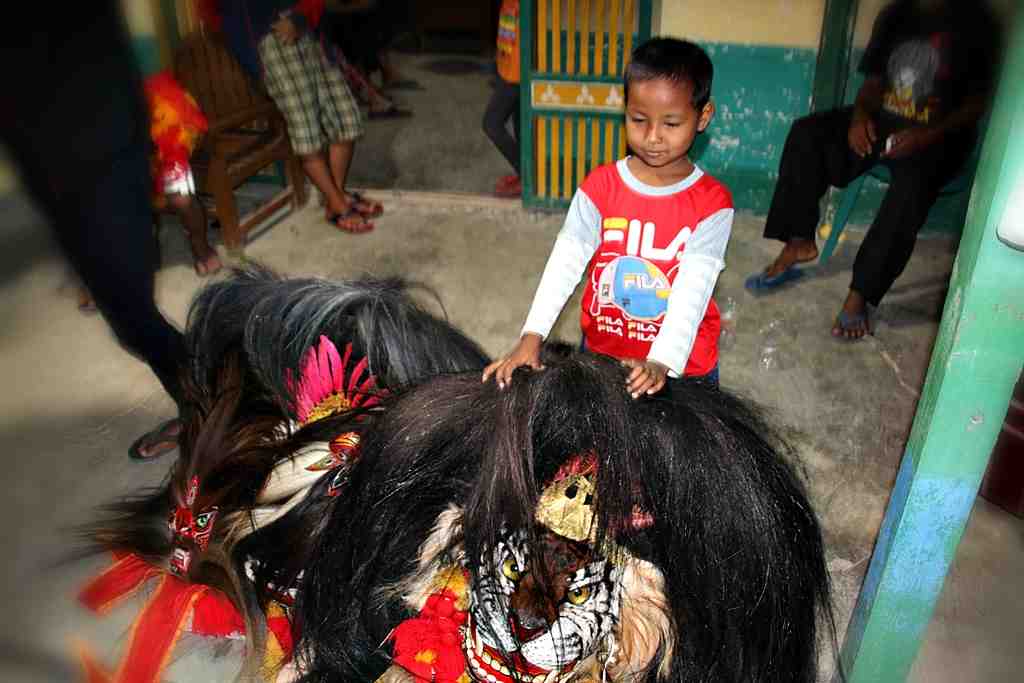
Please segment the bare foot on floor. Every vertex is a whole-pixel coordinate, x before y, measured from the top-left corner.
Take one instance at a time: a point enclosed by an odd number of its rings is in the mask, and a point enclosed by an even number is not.
[[[782,251],[776,259],[765,272],[765,276],[769,278],[776,277],[798,263],[803,263],[815,260],[819,253],[814,240],[792,239],[787,242]]]
[[[189,231],[189,241],[196,273],[202,277],[216,273],[222,268],[222,263],[216,251],[209,244],[205,234],[196,234]]]
[[[863,296],[858,292],[851,290],[832,328],[832,336],[839,338],[844,338],[850,340],[857,340],[873,333],[870,323],[866,302]]]

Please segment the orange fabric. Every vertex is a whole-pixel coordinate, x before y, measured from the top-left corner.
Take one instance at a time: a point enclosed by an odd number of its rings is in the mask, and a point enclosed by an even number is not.
[[[192,618],[190,631],[198,635],[213,637],[229,637],[245,634],[245,623],[241,615],[230,600],[218,590],[211,589],[195,603]]]
[[[266,619],[268,634],[264,655],[264,668],[268,671],[279,671],[287,662],[291,660],[294,646],[292,634],[292,626],[284,609],[277,602],[270,602],[266,611]]]
[[[504,0],[500,10],[496,57],[498,73],[503,80],[510,83],[520,83],[520,43],[519,22],[520,0]]]
[[[83,679],[85,683],[109,683],[110,679],[110,674],[99,663],[84,644],[79,643],[75,646],[78,652],[78,657],[83,669],[84,675]]]
[[[121,599],[131,594],[148,579],[161,574],[160,570],[150,565],[137,555],[123,555],[114,564],[88,583],[79,594],[79,601],[88,608],[98,613],[104,613]]]
[[[145,683],[158,682],[179,637],[192,615],[192,631],[200,635],[221,637],[245,633],[244,622],[232,603],[221,593],[208,586],[186,582],[151,565],[137,555],[121,555],[114,564],[86,585],[79,595],[79,600],[88,608],[100,613],[107,611],[120,600],[136,591],[140,586],[151,578],[160,577],[157,587],[133,624],[127,650],[115,674],[107,674],[85,647],[80,647],[79,657],[82,662],[88,683]]]
[[[126,683],[158,683],[195,602],[210,589],[206,586],[187,583],[170,575],[164,575],[155,591],[132,627],[128,649],[115,674],[114,681]]]

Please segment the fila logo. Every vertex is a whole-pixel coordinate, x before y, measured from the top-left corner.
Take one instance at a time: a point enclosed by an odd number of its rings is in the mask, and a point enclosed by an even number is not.
[[[628,220],[622,217],[611,217],[603,220],[603,239],[608,242],[626,242],[625,254],[633,256],[638,256],[654,261],[660,261],[681,260],[683,248],[693,232],[691,228],[685,227],[678,232],[673,240],[666,246],[662,248],[654,246],[654,238],[656,231],[655,223],[651,222],[642,223],[639,219]]]

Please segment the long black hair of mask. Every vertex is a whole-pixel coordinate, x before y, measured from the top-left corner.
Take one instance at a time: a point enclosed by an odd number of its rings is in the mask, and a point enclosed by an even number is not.
[[[393,390],[434,375],[482,368],[489,359],[479,346],[444,319],[429,312],[411,296],[418,290],[437,301],[437,297],[428,288],[397,278],[364,277],[352,280],[331,280],[316,278],[282,278],[265,268],[255,266],[235,271],[229,279],[206,287],[193,304],[189,316],[187,344],[191,357],[190,370],[196,383],[210,383],[227,348],[240,346],[267,393],[284,402],[292,399],[292,381],[300,375],[305,354],[325,335],[343,353],[346,344],[352,343],[355,358],[365,357],[380,389]],[[292,413],[292,405],[283,405],[285,412]]]
[[[163,486],[107,505],[103,519],[83,530],[94,549],[136,552],[158,567],[164,565],[173,545],[166,522],[173,508],[184,500],[189,480],[196,475],[200,483],[196,509],[218,506],[220,519],[250,507],[270,470],[303,446],[353,428],[366,429],[379,410],[360,415],[345,413],[291,433],[282,427],[296,419],[292,379],[300,376],[304,354],[325,335],[341,351],[351,343],[354,360],[365,356],[378,381],[373,391],[386,393],[427,376],[448,372],[480,371],[488,359],[479,347],[454,327],[417,304],[410,294],[413,286],[399,279],[366,278],[347,281],[281,278],[265,268],[251,267],[205,287],[191,305],[186,331],[187,364],[183,371],[183,427],[180,455]],[[220,531],[215,524],[208,562],[194,561],[189,579],[222,587],[239,603],[251,603],[234,589],[241,581],[217,544]],[[267,554],[273,558],[301,552],[309,537],[284,532],[292,545]]]
[[[364,439],[362,459],[314,545],[296,607],[302,639],[297,653],[307,680],[374,680],[389,665],[386,636],[410,611],[386,590],[415,572],[418,552],[439,514],[452,503],[464,509],[460,539],[471,574],[493,570],[479,561],[509,527],[531,529],[540,492],[565,462],[577,454],[597,454],[596,502],[599,541],[612,538],[661,570],[674,634],[669,681],[805,682],[815,681],[819,627],[831,624],[828,581],[819,526],[785,448],[751,404],[699,382],[680,382],[671,401],[647,398],[635,402],[624,392],[624,368],[609,359],[563,351],[545,351],[543,372],[518,371],[504,391],[472,374],[432,379],[399,397]],[[634,532],[627,522],[637,506],[654,518],[653,526]]]

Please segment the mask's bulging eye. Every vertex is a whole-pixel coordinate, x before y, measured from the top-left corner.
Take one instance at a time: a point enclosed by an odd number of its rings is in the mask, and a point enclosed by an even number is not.
[[[205,513],[196,517],[195,522],[196,528],[200,530],[205,529],[211,520],[212,513]]]
[[[566,598],[570,604],[579,606],[587,602],[592,594],[592,587],[589,585],[586,585],[567,590]]]
[[[514,582],[518,582],[522,576],[524,569],[520,568],[515,558],[513,557],[507,557],[502,564],[502,574],[508,579]]]

